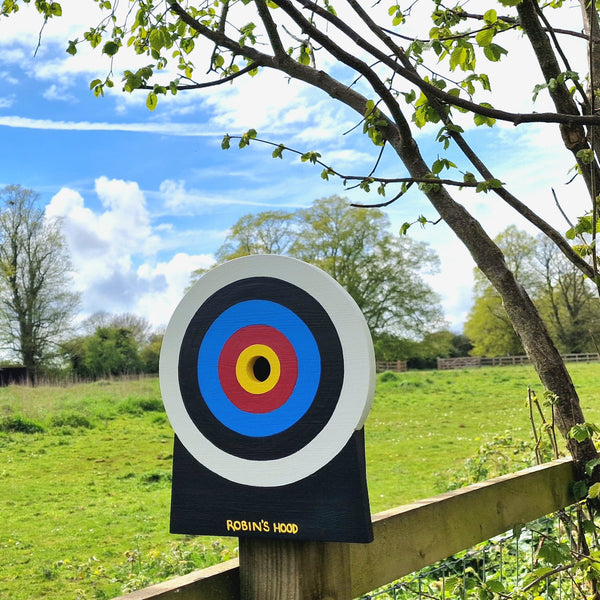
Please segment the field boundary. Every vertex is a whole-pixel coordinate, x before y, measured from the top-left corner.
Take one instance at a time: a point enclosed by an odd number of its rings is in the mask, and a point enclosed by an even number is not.
[[[371,544],[303,543],[256,539],[240,539],[240,560],[233,560],[121,596],[119,600],[253,600],[258,594],[242,592],[256,587],[256,581],[267,582],[274,588],[293,590],[285,597],[291,600],[302,598],[303,581],[308,579],[326,586],[331,600],[350,600],[506,531],[573,504],[570,488],[574,480],[573,464],[571,458],[565,458],[386,511],[373,515],[374,540]],[[270,572],[268,558],[273,558],[275,548],[278,563],[298,567],[279,569],[281,573]],[[302,565],[310,565],[310,573],[303,572]],[[275,583],[276,578],[280,576],[286,581]],[[256,565],[262,565],[262,570],[257,573]]]
[[[381,361],[377,360],[376,363],[376,372],[379,373],[387,371],[398,372],[403,372],[407,371],[407,360],[387,361]]]
[[[514,356],[484,357],[478,357],[470,356],[466,357],[444,358],[437,357],[437,370],[449,370],[467,368],[476,368],[488,366],[506,366],[527,365],[531,364],[528,355],[516,355]],[[595,362],[600,361],[600,353],[580,353],[578,354],[567,354],[561,355],[564,362],[569,363],[575,362],[580,363]]]

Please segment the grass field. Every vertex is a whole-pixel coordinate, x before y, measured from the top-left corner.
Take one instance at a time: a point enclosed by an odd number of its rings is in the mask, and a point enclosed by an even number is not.
[[[64,388],[11,386],[0,391],[0,597],[15,600],[42,598],[53,600],[107,599],[147,584],[235,556],[236,539],[192,538],[168,534],[172,432],[163,410],[156,378],[125,382],[115,381],[76,385]],[[458,467],[494,436],[510,435],[518,441],[531,438],[526,398],[528,385],[542,392],[533,371],[525,366],[444,372],[431,371],[379,376],[374,405],[366,426],[368,481],[373,512],[437,493]],[[600,364],[590,364],[571,367],[588,421],[600,422]]]

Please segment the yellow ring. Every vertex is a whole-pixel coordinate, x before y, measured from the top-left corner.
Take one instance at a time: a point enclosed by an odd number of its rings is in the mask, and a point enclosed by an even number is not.
[[[279,381],[281,372],[280,362],[276,353],[268,346],[261,344],[253,344],[242,351],[238,357],[236,364],[236,377],[241,387],[246,391],[252,394],[262,394],[271,391]],[[268,361],[270,368],[269,376],[263,381],[258,380],[254,372],[254,366],[258,358],[263,358]]]

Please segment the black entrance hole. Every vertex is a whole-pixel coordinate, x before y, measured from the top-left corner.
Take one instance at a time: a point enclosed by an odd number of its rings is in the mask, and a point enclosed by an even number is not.
[[[267,380],[271,372],[270,362],[264,357],[258,357],[255,361],[253,367],[253,373],[255,377],[259,382],[263,382]]]

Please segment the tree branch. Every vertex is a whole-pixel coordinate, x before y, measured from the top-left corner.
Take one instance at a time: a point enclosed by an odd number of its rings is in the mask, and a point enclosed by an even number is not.
[[[436,98],[448,105],[464,109],[478,115],[512,123],[516,125],[527,123],[555,123],[573,126],[600,124],[600,115],[582,115],[577,112],[576,105],[574,112],[542,113],[513,113],[484,106],[447,93],[422,79],[417,72],[408,69],[365,40],[354,30],[340,19],[310,0],[297,0],[300,4],[334,25],[360,47],[368,52],[398,74],[415,85],[425,94]],[[285,5],[290,3],[286,0]]]
[[[523,29],[528,38],[535,53],[538,62],[547,83],[552,80],[556,81],[556,85],[549,89],[550,96],[558,111],[564,113],[579,114],[579,110],[569,91],[564,84],[559,82],[561,70],[550,43],[540,21],[535,0],[522,0],[517,7]],[[564,144],[573,154],[582,173],[591,197],[595,197],[594,190],[600,190],[600,179],[597,174],[596,164],[585,162],[578,154],[581,150],[589,150],[589,145],[581,123],[573,122],[564,122],[560,129]],[[589,125],[594,125],[590,121]]]
[[[559,232],[502,186],[498,188],[493,188],[493,191],[515,210],[529,221],[557,245],[560,250],[570,262],[586,275],[591,278],[595,276],[596,271],[572,249],[565,238]],[[449,117],[435,99],[429,99],[432,105],[448,129],[449,134],[465,155],[486,181],[493,180],[494,176],[471,148],[462,135],[452,127],[447,127],[452,124]],[[381,40],[392,49],[407,69],[414,69],[405,54],[402,48],[398,47],[370,17],[357,0],[347,0],[358,15]]]
[[[259,62],[252,62],[247,66],[232,74],[213,81],[198,83],[179,85],[177,85],[177,90],[190,90],[214,87],[234,80],[243,75],[256,69],[260,66]],[[154,85],[141,85],[138,89],[150,90],[154,89]]]
[[[255,1],[259,15],[265,26],[274,54],[278,56],[283,56],[286,54],[279,35],[277,31],[277,27],[272,18],[269,10],[266,4],[265,0],[257,0]]]

